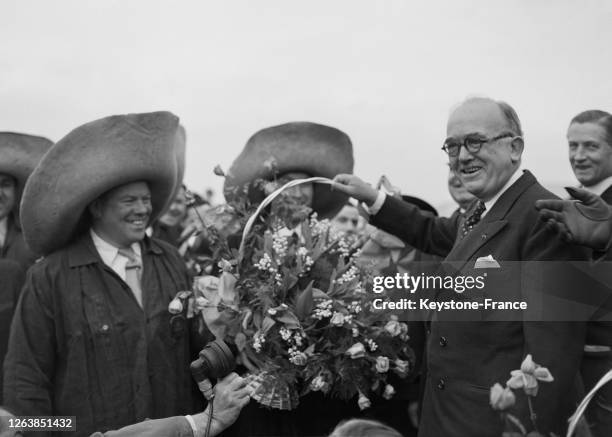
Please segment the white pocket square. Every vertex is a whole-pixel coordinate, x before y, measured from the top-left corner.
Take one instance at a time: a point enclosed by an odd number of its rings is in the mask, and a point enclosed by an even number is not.
[[[498,262],[491,256],[493,255],[489,255],[485,257],[478,257],[473,268],[477,269],[497,268],[501,268]]]

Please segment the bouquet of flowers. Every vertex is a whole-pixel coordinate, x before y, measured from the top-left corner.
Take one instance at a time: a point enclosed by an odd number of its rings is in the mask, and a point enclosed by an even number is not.
[[[201,317],[215,336],[235,344],[240,354],[239,360],[250,372],[249,378],[255,400],[268,407],[280,409],[294,409],[299,404],[299,397],[316,390],[346,400],[357,397],[360,408],[368,408],[373,393],[389,398],[396,392],[387,380],[391,371],[403,378],[410,372],[414,358],[408,343],[408,327],[394,316],[373,310],[371,304],[373,297],[365,291],[371,284],[370,274],[356,263],[359,253],[351,238],[334,232],[328,220],[320,220],[303,205],[292,205],[290,199],[286,199],[271,213],[264,215],[267,198],[255,211],[248,203],[233,205],[233,213],[245,227],[239,248],[232,248],[230,236],[221,234],[212,226],[206,226],[219,268],[218,275],[196,277],[193,291],[179,293],[168,309],[175,312],[187,309],[188,317]]]

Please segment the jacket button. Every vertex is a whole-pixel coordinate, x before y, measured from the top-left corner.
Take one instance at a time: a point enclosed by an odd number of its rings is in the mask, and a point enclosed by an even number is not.
[[[109,325],[105,324],[101,327],[101,329],[103,332],[107,332],[109,329]]]
[[[445,386],[445,382],[444,379],[441,378],[438,383],[437,388],[441,390],[444,390]]]
[[[439,343],[441,347],[445,347],[447,344],[448,343],[446,337],[442,336],[441,336],[439,340]]]

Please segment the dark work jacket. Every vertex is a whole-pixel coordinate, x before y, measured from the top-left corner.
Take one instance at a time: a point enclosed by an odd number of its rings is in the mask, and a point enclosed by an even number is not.
[[[549,368],[555,379],[552,383],[542,383],[534,403],[540,432],[547,435],[550,430],[562,435],[578,394],[572,393],[584,347],[586,322],[488,321],[483,313],[481,320],[456,321],[457,312],[434,314],[428,343],[427,376],[419,433],[419,437],[487,437],[501,435],[503,429],[499,414],[489,406],[489,389],[496,383],[506,384],[512,370],[519,368],[526,354],[532,354],[534,361]],[[451,265],[459,275],[478,275],[474,268],[477,258],[491,256],[501,264],[501,269],[489,269],[484,296],[499,300],[533,299],[533,285],[504,267],[515,265],[507,261],[587,260],[589,253],[582,248],[565,244],[540,220],[534,204],[537,199],[557,198],[540,185],[531,173],[526,172],[503,193],[494,205],[465,238],[457,238],[463,217],[437,218],[423,214],[415,207],[388,196],[379,213],[373,217],[372,224],[399,237],[411,245],[424,251],[445,257],[444,266]],[[515,411],[525,426],[531,427],[525,397],[517,390],[517,403]],[[570,283],[569,292],[579,292]]]
[[[4,365],[5,381],[4,401],[7,408],[16,415],[59,415],[76,416],[77,435],[89,435],[94,432],[115,429],[150,418],[157,418],[193,413],[194,401],[189,366],[190,358],[188,329],[171,331],[168,304],[178,291],[187,289],[185,267],[176,250],[165,243],[147,238],[141,243],[143,264],[142,285],[144,311],[138,304],[128,285],[109,267],[102,262],[89,234],[85,234],[73,243],[38,262],[29,270],[11,329],[8,354]]]
[[[6,239],[4,245],[0,249],[0,259],[10,259],[19,263],[24,271],[26,271],[38,257],[27,247],[21,230],[12,213],[8,218]]]
[[[8,343],[10,326],[19,295],[24,279],[24,272],[21,267],[16,261],[5,259],[0,259],[0,366],[6,355]],[[0,405],[2,405],[2,371],[0,367]]]

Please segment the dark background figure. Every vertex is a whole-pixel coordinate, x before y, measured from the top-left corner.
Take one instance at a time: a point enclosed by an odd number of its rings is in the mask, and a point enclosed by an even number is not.
[[[0,405],[2,405],[2,393],[3,385],[2,378],[3,374],[2,365],[7,352],[10,327],[14,312],[25,276],[23,269],[16,261],[12,260],[0,259]]]
[[[28,178],[44,154],[52,144],[50,140],[41,137],[11,132],[0,132],[0,258],[12,259],[18,262],[25,271],[34,262],[37,256],[27,247],[23,238],[19,216],[19,207],[22,193]]]
[[[606,202],[612,205],[612,114],[599,110],[588,110],[577,115],[571,120],[567,134],[570,163],[577,179],[587,191],[600,196]],[[581,365],[581,376],[587,393],[591,390],[603,375],[612,368],[612,322],[591,320],[587,327],[587,336],[583,359]],[[612,436],[612,384],[608,384],[599,390],[586,411],[586,417],[594,437]]]
[[[181,184],[165,213],[154,222],[152,226],[152,237],[165,241],[178,249],[181,243],[181,237],[183,230],[183,225],[187,215],[187,206],[186,189],[185,185]]]

